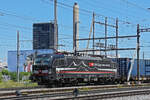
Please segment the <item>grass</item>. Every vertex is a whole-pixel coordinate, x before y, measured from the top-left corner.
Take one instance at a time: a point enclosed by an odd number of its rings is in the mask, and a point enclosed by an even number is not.
[[[15,82],[11,80],[4,82],[0,82],[0,88],[9,88],[22,87],[35,87],[39,85],[36,83],[32,83],[28,81],[26,82]]]

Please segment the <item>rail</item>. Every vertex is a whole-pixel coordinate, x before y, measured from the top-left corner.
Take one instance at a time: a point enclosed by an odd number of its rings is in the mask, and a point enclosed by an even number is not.
[[[78,88],[80,92],[81,96],[80,94],[77,98],[87,98],[84,96],[101,95],[99,96],[103,95],[103,97],[106,97],[110,92],[111,91],[115,91],[120,89],[121,90],[128,90],[130,93],[132,89],[136,89],[134,90],[137,91],[142,91],[144,89],[148,89],[146,88],[150,89],[150,88],[147,84],[147,86],[140,85],[140,86],[138,85],[134,86],[118,85],[113,85],[105,86],[101,85],[99,86],[85,86],[71,87],[55,88],[50,88],[52,89],[47,88],[35,89],[24,90],[20,90],[21,97],[17,96],[16,97],[16,92],[15,90],[11,91],[1,91],[0,94],[0,99],[9,99],[7,100],[11,99],[12,100],[18,98],[29,99],[37,97],[39,98],[43,98],[47,97],[56,98],[56,100],[60,98],[60,99],[62,98],[67,99],[75,97],[73,96],[72,95],[72,91],[76,88]],[[121,91],[123,92],[117,92],[119,93],[116,92],[116,96],[117,95],[119,95],[118,93],[122,94],[121,93],[125,94],[126,92]],[[138,89],[141,88],[141,90],[136,90],[137,89]],[[105,91],[107,93],[101,93]],[[149,89],[148,91],[150,91]],[[69,95],[71,96],[68,96]]]

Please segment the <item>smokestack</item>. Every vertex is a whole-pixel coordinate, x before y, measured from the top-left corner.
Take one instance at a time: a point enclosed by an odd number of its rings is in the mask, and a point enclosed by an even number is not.
[[[74,3],[73,10],[73,50],[76,50],[74,51],[78,50],[79,46],[79,42],[75,40],[78,39],[79,39],[79,7],[77,3]]]

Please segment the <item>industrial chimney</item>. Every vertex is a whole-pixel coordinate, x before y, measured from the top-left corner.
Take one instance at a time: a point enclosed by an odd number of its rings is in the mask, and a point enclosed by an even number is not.
[[[73,49],[74,51],[78,50],[79,46],[79,42],[75,40],[78,39],[79,39],[79,7],[77,3],[74,3],[73,10]]]

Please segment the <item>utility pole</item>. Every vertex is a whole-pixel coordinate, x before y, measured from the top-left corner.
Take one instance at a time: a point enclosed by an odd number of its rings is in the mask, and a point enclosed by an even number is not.
[[[20,57],[19,48],[20,48],[19,43],[19,31],[17,31],[17,82],[19,82],[19,55]]]
[[[57,51],[58,49],[58,32],[57,19],[57,0],[54,0],[54,38],[55,36],[54,43],[54,47]]]
[[[95,53],[94,49],[96,48],[94,48],[95,44],[95,13],[93,11],[93,56]]]
[[[91,38],[92,31],[94,19],[92,17],[92,22],[90,27],[89,38]],[[90,40],[88,40],[86,49],[88,50],[89,46]]]
[[[116,48],[119,48],[118,47],[118,17],[116,20]],[[118,50],[116,49],[116,58],[118,58]]]
[[[140,68],[139,63],[139,57],[140,53],[139,55],[140,51],[140,39],[139,41],[140,35],[140,31],[139,24],[137,24],[137,72],[138,84],[140,83],[140,70],[139,66]]]
[[[143,66],[145,63],[145,54],[143,50]],[[145,69],[144,68],[145,72],[146,72],[146,66],[144,67]],[[145,74],[146,77],[146,73],[145,73]]]
[[[107,17],[105,17],[105,57],[107,57]]]
[[[143,53],[143,62],[145,58],[144,50]]]

